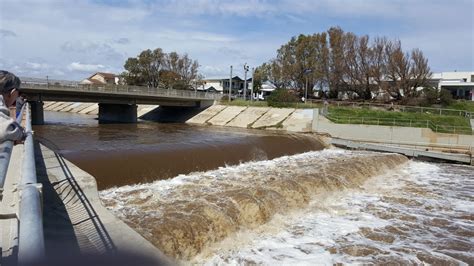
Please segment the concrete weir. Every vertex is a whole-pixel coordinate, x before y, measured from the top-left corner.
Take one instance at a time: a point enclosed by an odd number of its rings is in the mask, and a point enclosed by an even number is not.
[[[96,256],[110,259],[126,265],[125,261],[130,260],[131,264],[157,265],[170,264],[170,262],[163,253],[107,210],[102,204],[99,198],[95,179],[90,175],[48,148],[38,143],[35,148],[38,173],[38,180],[42,183],[44,204],[43,211],[45,243],[47,260],[52,259],[67,262],[72,260],[77,263],[86,257],[90,263],[90,258]],[[107,260],[100,259],[101,264]]]

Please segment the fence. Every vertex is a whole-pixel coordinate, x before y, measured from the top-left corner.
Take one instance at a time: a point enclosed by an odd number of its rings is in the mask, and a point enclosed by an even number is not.
[[[411,127],[420,127],[429,128],[435,132],[442,133],[464,134],[469,135],[473,135],[472,127],[454,126],[448,125],[436,124],[429,120],[398,119],[383,118],[367,117],[360,117],[338,116],[329,113],[325,114],[326,118],[335,123],[344,124],[355,124],[378,125],[388,126]]]
[[[333,106],[342,107],[363,107],[382,108],[386,110],[395,110],[403,112],[426,113],[441,115],[451,116],[474,117],[474,113],[465,110],[449,109],[442,108],[424,107],[386,104],[379,103],[361,102],[339,101],[326,101],[329,105]],[[318,104],[324,104],[324,100],[312,100],[313,103]]]

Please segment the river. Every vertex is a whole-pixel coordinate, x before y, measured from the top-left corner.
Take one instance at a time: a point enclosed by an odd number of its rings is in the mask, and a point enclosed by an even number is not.
[[[276,265],[396,264],[474,265],[474,168],[470,166],[412,161],[398,155],[330,149],[322,150],[322,145],[312,137],[253,131],[168,124],[142,123],[135,125],[98,125],[94,119],[69,114],[47,113],[48,125],[35,127],[36,137],[97,178],[101,190],[100,195],[105,205],[120,218],[164,252],[184,264],[223,265]]]

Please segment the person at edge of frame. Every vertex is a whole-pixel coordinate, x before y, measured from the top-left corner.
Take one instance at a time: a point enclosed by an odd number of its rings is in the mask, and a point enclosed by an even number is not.
[[[13,74],[7,71],[0,70],[0,143],[7,141],[13,141],[16,143],[21,142],[24,138],[24,130],[16,121],[12,116],[9,108],[14,106],[19,95],[20,86],[21,82],[19,78]]]

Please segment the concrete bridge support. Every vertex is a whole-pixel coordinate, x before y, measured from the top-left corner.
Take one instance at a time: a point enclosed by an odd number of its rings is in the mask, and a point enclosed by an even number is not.
[[[99,123],[137,123],[137,104],[117,104],[99,103]]]
[[[43,125],[44,123],[44,115],[43,102],[41,101],[33,101],[29,102],[31,109],[31,121],[32,125]]]

